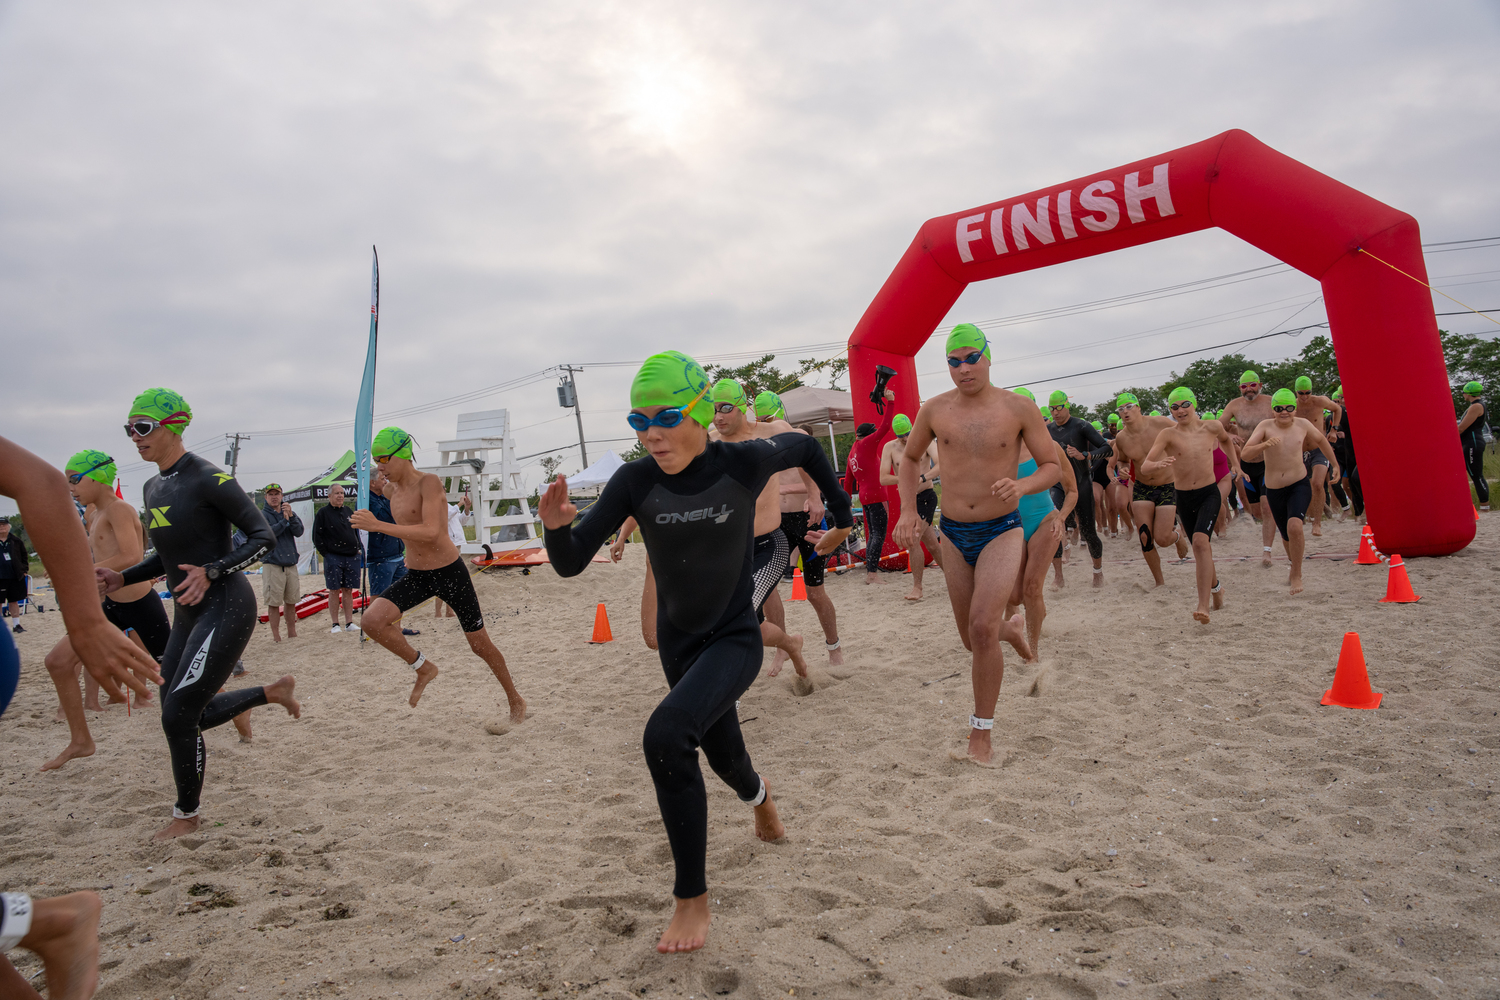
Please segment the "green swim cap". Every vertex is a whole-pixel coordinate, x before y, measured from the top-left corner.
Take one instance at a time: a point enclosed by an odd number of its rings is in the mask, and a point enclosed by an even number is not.
[[[1240,379],[1240,385],[1244,385],[1252,383],[1259,383],[1260,379],[1257,373],[1253,370],[1246,370],[1242,375]]]
[[[713,417],[713,404],[703,399],[709,384],[703,369],[694,359],[680,352],[670,351],[650,356],[638,371],[632,383],[630,397],[632,407],[667,406],[692,407],[686,414],[703,426],[709,426]]]
[[[1343,396],[1342,386],[1340,385],[1335,389],[1331,395],[1331,398],[1335,400],[1340,400]]]
[[[181,436],[192,418],[191,409],[181,395],[169,389],[163,388],[151,388],[140,393],[132,403],[129,416],[139,415],[153,418],[177,435]]]
[[[399,427],[392,426],[381,429],[374,437],[371,447],[372,458],[394,457],[410,460],[414,458],[413,440],[411,436]]]
[[[781,398],[777,393],[767,390],[760,393],[755,397],[754,406],[756,417],[774,419],[785,419],[785,407]]]
[[[1034,394],[1027,387],[1019,387],[1012,391],[1035,403],[1036,402]]]
[[[1161,411],[1153,409],[1148,415],[1154,417],[1161,416]]]
[[[1049,407],[1063,405],[1067,404],[1068,400],[1067,394],[1061,390],[1054,390],[1049,396]]]
[[[1129,405],[1139,406],[1139,400],[1134,394],[1126,392],[1120,394],[1117,398],[1117,407],[1123,407]]]
[[[904,414],[897,414],[893,420],[892,427],[896,435],[900,436],[904,436],[910,433],[912,425],[908,416]]]
[[[1310,378],[1304,375],[1296,378],[1294,382],[1294,389],[1298,392],[1310,392],[1312,389],[1312,383]]]
[[[1095,430],[1102,430],[1104,426],[1102,422],[1096,420],[1091,422],[1091,424]]]
[[[108,486],[113,484],[116,473],[115,460],[102,451],[87,449],[74,454],[68,461],[65,467],[65,471],[69,477],[79,475]]]
[[[1122,422],[1122,418],[1116,413],[1110,413],[1108,416],[1108,423],[1112,425],[1117,425]]]
[[[1483,390],[1482,384],[1478,380],[1468,382],[1463,389],[1463,393],[1471,395],[1478,395],[1482,394]]]
[[[1294,392],[1285,388],[1277,389],[1272,398],[1273,405],[1283,406],[1288,405],[1295,405],[1297,401]]]
[[[956,350],[967,347],[981,349],[984,358],[992,359],[989,343],[983,332],[976,325],[969,323],[961,323],[954,327],[946,340],[945,353],[950,355]]]
[[[1173,403],[1190,402],[1196,404],[1196,398],[1192,390],[1186,387],[1180,386],[1173,389],[1167,398],[1168,403]]]
[[[725,402],[732,403],[743,411],[748,408],[749,402],[742,385],[737,380],[726,378],[715,382],[709,394],[709,398],[713,404]]]

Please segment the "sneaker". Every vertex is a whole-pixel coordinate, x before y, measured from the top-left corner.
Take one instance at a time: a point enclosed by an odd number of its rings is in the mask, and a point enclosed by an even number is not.
[[[344,625],[345,632],[356,633],[360,632],[362,630],[358,626],[352,623]]]
[[[238,677],[243,675],[247,672],[241,660],[237,660],[232,670],[232,676]]]
[[[27,631],[19,624],[14,625],[12,631],[17,634]]]
[[[410,636],[421,634],[420,630],[403,627],[401,631],[403,635]]]
[[[339,625],[335,623],[330,630],[330,634],[337,634],[343,632]]]

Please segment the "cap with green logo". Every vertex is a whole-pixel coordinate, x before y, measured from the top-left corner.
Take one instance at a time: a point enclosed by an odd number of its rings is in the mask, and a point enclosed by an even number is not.
[[[1277,389],[1272,398],[1273,405],[1279,406],[1295,405],[1297,401],[1294,392],[1285,388]]]
[[[1463,387],[1463,393],[1471,395],[1479,395],[1483,393],[1483,386],[1478,380],[1469,382]]]
[[[146,416],[154,419],[174,433],[181,436],[192,418],[191,409],[181,395],[172,390],[164,388],[150,388],[137,395],[131,406],[129,416]]]
[[[1294,388],[1296,392],[1311,392],[1312,388],[1312,382],[1309,376],[1298,376],[1294,381]]]
[[[1095,430],[1102,430],[1104,426],[1102,422],[1096,420],[1091,422],[1091,424]]]
[[[1063,390],[1054,390],[1049,396],[1049,407],[1054,407],[1068,404],[1068,395]]]
[[[1335,400],[1340,400],[1343,396],[1342,386],[1340,385],[1335,389],[1331,395],[1331,398]]]
[[[391,426],[380,430],[372,440],[371,455],[375,460],[392,457],[410,460],[414,457],[414,443],[411,436],[399,427]]]
[[[1136,406],[1140,405],[1137,396],[1128,392],[1119,394],[1116,401],[1117,408],[1131,405]]]
[[[731,403],[743,411],[748,408],[749,402],[742,385],[736,379],[726,378],[715,382],[709,394],[709,398],[713,404],[724,403]]]
[[[754,399],[754,407],[757,417],[771,419],[785,419],[785,407],[781,398],[777,393],[767,390],[759,393]]]
[[[1108,423],[1112,425],[1117,425],[1122,422],[1122,418],[1116,413],[1110,413],[1108,416]]]
[[[1254,383],[1259,383],[1260,379],[1257,373],[1253,370],[1246,370],[1241,376],[1239,384],[1242,386]]]
[[[892,424],[892,428],[897,436],[904,436],[910,433],[912,425],[908,415],[898,413],[894,418]]]
[[[1196,397],[1190,388],[1180,386],[1173,389],[1166,399],[1170,403],[1177,403],[1188,402],[1196,404]]]
[[[990,347],[986,336],[978,327],[970,323],[961,323],[953,328],[946,340],[945,353],[951,355],[954,351],[964,348],[980,349],[984,358],[992,360]]]
[[[1014,391],[1017,395],[1021,395],[1031,401],[1036,402],[1035,396],[1030,389],[1023,386],[1024,387],[1017,387]]]
[[[65,469],[68,476],[82,476],[108,486],[113,484],[116,472],[115,460],[103,451],[88,449],[77,453],[68,460]]]
[[[680,352],[668,351],[651,356],[643,364],[633,379],[630,397],[632,407],[668,406],[687,407],[708,388],[708,380],[701,366],[692,358]],[[713,422],[713,404],[700,397],[686,415],[705,427]]]

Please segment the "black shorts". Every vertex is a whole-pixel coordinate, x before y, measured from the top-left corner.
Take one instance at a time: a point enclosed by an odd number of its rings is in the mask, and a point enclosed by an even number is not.
[[[1284,541],[1288,538],[1287,529],[1289,518],[1295,518],[1305,521],[1307,512],[1312,496],[1310,475],[1305,477],[1286,487],[1278,488],[1267,488],[1266,495],[1272,515]]]
[[[106,619],[123,632],[135,631],[140,637],[150,655],[159,661],[164,653],[171,631],[171,626],[161,597],[154,589],[136,601],[122,603],[105,597],[103,608]]]
[[[5,579],[0,581],[0,602],[19,602],[24,600],[28,597],[25,579]]]
[[[785,533],[779,528],[754,538],[752,574],[753,580],[753,603],[759,622],[764,622],[763,606],[781,579],[790,557],[790,548]]]
[[[811,587],[824,586],[826,557],[817,554],[813,543],[808,541],[805,537],[809,529],[809,514],[803,510],[798,512],[786,512],[781,515],[781,531],[785,535],[788,545],[788,559],[793,549],[801,553],[802,571],[805,585]]]
[[[1217,483],[1211,483],[1206,486],[1188,491],[1174,490],[1177,512],[1190,537],[1197,534],[1202,534],[1210,536],[1220,511],[1222,499],[1219,492]]]
[[[1107,470],[1107,461],[1101,461],[1093,466],[1091,474],[1091,481],[1101,486],[1107,487],[1109,484],[1109,478]]]
[[[1148,502],[1160,507],[1176,505],[1176,492],[1174,486],[1170,483],[1156,486],[1148,485],[1137,480],[1133,486],[1131,501]]]
[[[1311,473],[1312,469],[1317,466],[1321,466],[1325,468],[1331,468],[1330,464],[1326,456],[1322,453],[1321,449],[1315,449],[1303,453],[1304,467]]]
[[[406,575],[386,589],[380,597],[396,605],[403,613],[432,597],[438,597],[452,608],[464,632],[475,632],[484,628],[483,617],[471,578],[461,557],[446,566],[435,570],[409,569]]]
[[[1242,460],[1240,464],[1243,473],[1247,500],[1251,506],[1257,503],[1263,498],[1265,492],[1264,480],[1265,476],[1265,462],[1248,462]]]
[[[931,526],[934,522],[938,501],[937,495],[934,489],[929,488],[918,494],[916,498],[917,516]]]

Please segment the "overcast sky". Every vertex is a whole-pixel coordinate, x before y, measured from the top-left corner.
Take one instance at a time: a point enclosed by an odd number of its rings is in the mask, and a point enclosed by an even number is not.
[[[240,4],[0,2],[0,315],[5,435],[57,463],[86,446],[116,455],[132,503],[147,475],[121,429],[132,396],[149,385],[177,388],[195,409],[188,445],[218,463],[225,433],[246,432],[239,471],[246,488],[303,482],[351,445],[347,426],[302,435],[264,432],[351,420],[367,339],[370,245],[380,246],[383,282],[377,414],[432,404],[564,363],[577,364],[591,458],[624,436],[630,366],[588,368],[675,347],[701,357],[789,349],[782,361],[834,355],[923,221],[1240,128],[1293,157],[1417,217],[1426,243],[1500,235],[1496,188],[1500,20],[1495,2],[1047,3],[275,3]],[[1208,346],[1324,319],[1313,279],[1274,267],[1200,292],[1000,328],[995,339],[1001,375],[1092,403],[1123,384],[1158,382],[1192,358],[1065,380],[1067,373]],[[970,287],[947,321],[995,319],[1187,282],[1276,263],[1233,237],[1213,231]],[[424,445],[453,435],[458,411],[509,407],[520,455],[577,442],[551,379],[400,418]],[[1430,255],[1429,270],[1447,292],[1478,308],[1500,307],[1500,248]],[[938,340],[918,355],[924,395],[947,388]],[[1304,341],[1281,336],[1249,349],[1264,359],[1297,353]],[[1446,328],[1488,334],[1498,328],[1474,316],[1441,320]]]

